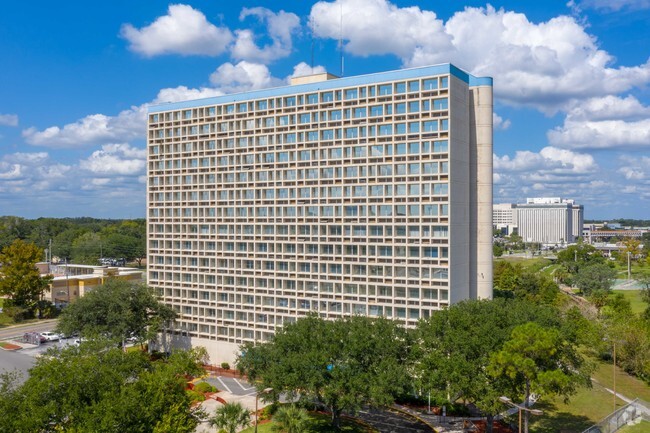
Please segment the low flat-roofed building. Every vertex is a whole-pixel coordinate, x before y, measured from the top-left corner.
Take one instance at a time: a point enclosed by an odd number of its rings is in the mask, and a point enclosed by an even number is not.
[[[114,267],[68,264],[48,265],[48,263],[37,264],[42,273],[53,275],[53,279],[50,285],[50,290],[44,293],[44,299],[51,302],[58,307],[64,306],[104,283],[110,278],[115,278],[135,283],[140,283],[144,281],[143,278],[144,271],[139,269],[126,267]]]

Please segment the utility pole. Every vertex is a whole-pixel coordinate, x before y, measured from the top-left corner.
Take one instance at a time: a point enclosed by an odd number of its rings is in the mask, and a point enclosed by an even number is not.
[[[628,280],[631,279],[631,253],[629,250],[627,253],[627,266]]]

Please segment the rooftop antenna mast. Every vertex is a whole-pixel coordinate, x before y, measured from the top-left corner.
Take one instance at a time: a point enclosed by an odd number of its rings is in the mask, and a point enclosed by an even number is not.
[[[311,65],[310,63],[311,69],[311,74],[314,74],[314,48],[315,50],[314,43],[314,21],[312,16],[310,16],[309,22],[309,26],[311,37]]]
[[[340,60],[340,74],[342,78],[344,75],[344,65],[343,42],[343,0],[339,0],[340,6],[340,33],[339,38]]]

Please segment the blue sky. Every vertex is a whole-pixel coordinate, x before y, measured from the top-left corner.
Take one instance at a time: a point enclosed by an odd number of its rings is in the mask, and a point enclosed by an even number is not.
[[[572,198],[585,205],[586,218],[650,218],[650,0],[496,1],[482,2],[355,0],[318,1],[191,1],[171,3],[156,0],[93,2],[71,0],[64,2],[5,2],[0,24],[0,215],[19,215],[27,218],[77,216],[132,218],[145,216],[145,115],[148,104],[211,96],[231,92],[285,85],[289,76],[310,73],[312,58],[315,71],[341,72],[338,39],[342,36],[346,76],[450,61],[477,76],[493,76],[495,89],[494,182],[495,202],[522,202],[526,197],[555,196]]]

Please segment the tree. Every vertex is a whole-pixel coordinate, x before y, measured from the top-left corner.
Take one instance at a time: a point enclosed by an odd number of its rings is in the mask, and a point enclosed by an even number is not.
[[[308,430],[309,416],[306,410],[303,408],[298,407],[294,405],[285,405],[280,407],[273,417],[274,424],[272,428],[275,431],[283,433],[302,433]]]
[[[604,263],[590,265],[580,268],[574,279],[574,285],[580,289],[585,296],[590,296],[592,292],[599,290],[609,291],[616,277],[616,271]]]
[[[17,239],[9,246],[4,248],[0,254],[1,271],[0,286],[0,295],[9,296],[11,306],[21,307],[33,312],[51,280],[51,277],[42,277],[35,264],[43,258],[43,251],[34,245]]]
[[[539,306],[527,301],[501,298],[496,300],[464,301],[437,312],[427,319],[420,321],[417,328],[417,344],[413,351],[414,368],[420,388],[440,397],[459,396],[478,407],[488,418],[488,428],[491,429],[493,417],[503,409],[498,400],[498,396],[512,394],[513,388],[512,383],[504,378],[488,374],[487,369],[492,354],[500,350],[509,337],[513,328],[518,325],[532,321],[539,322],[542,326],[561,330],[573,339],[575,334],[571,328],[566,326],[557,309],[549,306]]]
[[[68,335],[76,332],[86,336],[96,336],[103,335],[118,341],[123,341],[130,337],[135,337],[138,341],[143,342],[154,338],[162,328],[167,321],[173,320],[175,313],[171,308],[159,302],[154,295],[151,288],[142,284],[135,285],[127,281],[115,279],[109,279],[105,284],[101,285],[69,305],[63,310],[59,321],[58,330]]]
[[[29,221],[25,220],[24,218],[12,216],[4,216],[0,218],[0,250],[12,244],[15,240],[19,239],[23,240],[26,239],[30,229]]]
[[[249,412],[238,402],[233,403],[227,403],[221,406],[217,409],[214,417],[210,419],[210,424],[228,433],[236,433],[240,427],[248,427],[251,422]]]
[[[493,256],[496,257],[500,257],[503,255],[504,251],[503,247],[500,245],[495,243],[494,245],[493,243]]]
[[[603,307],[607,304],[609,297],[608,291],[602,289],[598,289],[591,292],[589,299],[596,308],[599,313]]]
[[[495,288],[502,292],[511,292],[514,297],[521,299],[527,299],[536,302],[548,304],[554,303],[559,293],[559,287],[551,278],[544,274],[531,270],[525,269],[520,265],[513,265],[507,262],[500,262],[495,266],[494,279]]]
[[[487,370],[493,377],[511,380],[518,387],[520,392],[524,397],[524,407],[528,408],[530,404],[531,392],[562,395],[566,398],[575,393],[579,385],[590,386],[590,371],[585,366],[584,361],[578,353],[574,344],[563,338],[561,333],[557,329],[547,328],[533,322],[517,326],[512,330],[511,337],[504,345],[502,349],[491,356]],[[524,411],[524,431],[528,432],[528,411]]]
[[[626,264],[628,259],[628,253],[632,262],[640,258],[642,253],[641,242],[639,239],[631,238],[627,238],[622,241],[623,247],[620,251],[619,258],[622,263]]]
[[[258,381],[257,389],[272,388],[274,394],[284,393],[306,401],[316,401],[328,408],[332,415],[332,425],[339,427],[341,412],[345,410],[353,412],[365,405],[376,406],[391,404],[397,395],[402,393],[408,381],[407,363],[410,345],[407,331],[395,322],[382,318],[354,316],[330,322],[312,315],[283,326],[270,342],[244,345],[237,360],[237,368],[247,374],[251,380]]]
[[[102,241],[104,246],[104,257],[123,257],[130,261],[135,259],[141,267],[142,259],[146,257],[146,220],[142,219],[136,220],[126,220],[117,225],[106,226],[101,233]]]
[[[102,241],[99,234],[95,232],[86,232],[75,238],[72,244],[71,253],[73,262],[80,264],[96,265],[102,254]]]
[[[583,243],[578,243],[578,244],[569,246],[569,247],[557,253],[557,263],[563,265],[568,272],[573,275],[577,274],[581,267],[582,267],[594,264],[604,263],[605,259],[599,251],[594,246]]]
[[[176,424],[180,418],[186,423],[187,430],[170,430],[175,431],[191,431],[198,424],[200,413],[191,409],[191,402],[185,390],[186,382],[184,374],[198,375],[202,373],[199,362],[200,355],[198,351],[177,351],[166,360],[152,361],[146,353],[135,351],[126,353],[116,348],[104,345],[100,342],[91,342],[82,346],[50,350],[47,355],[38,359],[27,380],[21,387],[8,390],[0,386],[0,409],[7,402],[13,404],[10,416],[0,417],[0,431],[31,432],[86,431],[114,433],[135,432],[171,431],[163,429],[164,424]]]

